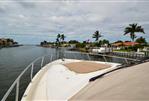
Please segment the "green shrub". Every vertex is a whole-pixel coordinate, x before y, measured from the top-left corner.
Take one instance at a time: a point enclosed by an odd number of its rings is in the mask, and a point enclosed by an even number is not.
[[[78,48],[83,48],[87,45],[84,43],[77,43],[76,46]]]

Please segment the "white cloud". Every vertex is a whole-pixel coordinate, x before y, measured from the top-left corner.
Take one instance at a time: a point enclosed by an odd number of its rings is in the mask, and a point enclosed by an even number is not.
[[[20,0],[11,1],[0,2],[0,29],[1,33],[17,33],[17,35],[28,35],[28,38],[29,37],[36,34],[38,38],[41,35],[47,39],[47,36],[52,36],[50,40],[55,40],[54,35],[55,37],[57,33],[63,33],[67,35],[67,39],[75,38],[80,40],[84,40],[90,38],[96,29],[103,33],[105,37],[111,40],[116,40],[119,38],[125,39],[126,37],[122,36],[123,32],[123,30],[129,23],[133,23],[137,22],[138,23],[144,27],[147,34],[149,31],[149,27],[148,29],[149,24],[148,20],[149,16],[148,10],[149,6],[149,2],[141,2],[134,0],[128,1],[130,0],[105,0],[107,1],[99,0],[92,0],[94,1],[86,0],[61,0],[63,1],[57,0],[58,1],[50,0],[39,0],[33,1],[35,0],[28,1],[30,0],[24,0],[20,1]],[[145,35],[148,40],[149,40],[149,38],[148,34]],[[38,40],[37,42],[42,40],[44,39],[37,38]]]

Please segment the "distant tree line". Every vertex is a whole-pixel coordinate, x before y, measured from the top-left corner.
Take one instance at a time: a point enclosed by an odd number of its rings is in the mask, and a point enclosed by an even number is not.
[[[75,44],[76,48],[80,48],[93,47],[110,46],[113,44],[111,43],[110,42],[110,41],[106,39],[99,39],[103,37],[102,33],[97,30],[92,34],[92,38],[96,40],[94,42],[86,41],[86,40],[82,42],[80,42],[77,40],[71,40],[67,42],[65,40],[66,36],[63,34],[57,34],[56,41],[54,42],[50,42],[44,41],[39,44],[43,46],[46,45],[50,45],[58,47],[68,46],[73,44],[74,46]],[[122,35],[126,35],[129,34],[132,41],[132,42],[136,42],[140,44],[138,45],[144,46],[148,45],[148,44],[145,38],[142,37],[138,38],[137,39],[136,33],[141,33],[145,34],[144,29],[143,30],[142,26],[138,26],[138,24],[136,23],[132,23],[134,24],[129,24],[129,26],[127,26],[124,30],[124,34]],[[117,40],[119,41],[115,41],[118,42],[124,42],[120,40]],[[133,45],[132,47],[134,47]]]
[[[8,46],[17,45],[18,43],[19,42],[15,42],[13,39],[7,38],[0,38],[0,46]]]

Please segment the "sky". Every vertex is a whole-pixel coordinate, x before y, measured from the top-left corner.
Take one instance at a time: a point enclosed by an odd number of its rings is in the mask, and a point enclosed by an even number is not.
[[[92,35],[97,29],[104,36],[100,39],[107,39],[113,42],[119,40],[131,40],[129,36],[123,36],[125,27],[132,23],[137,23],[144,28],[146,34],[136,33],[137,37],[144,36],[149,43],[149,15],[148,11],[149,7],[149,0],[0,0],[0,38],[12,38],[21,44],[39,44],[42,40],[51,41],[55,41],[56,37],[58,33],[63,33],[66,37],[66,41],[71,40],[77,40],[81,41],[88,40],[95,41],[92,39]]]

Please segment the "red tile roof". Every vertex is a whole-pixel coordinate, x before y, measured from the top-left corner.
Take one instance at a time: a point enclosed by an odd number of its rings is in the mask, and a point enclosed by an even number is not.
[[[134,42],[116,42],[118,43],[114,43],[113,46],[133,46],[138,44],[140,43]]]
[[[134,42],[123,42],[123,45],[126,46],[131,46],[138,45],[140,43]]]

